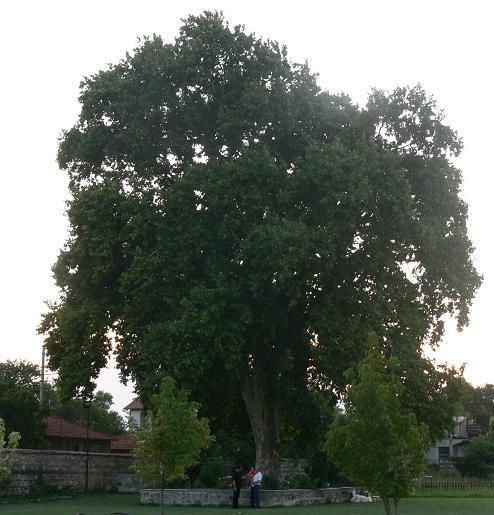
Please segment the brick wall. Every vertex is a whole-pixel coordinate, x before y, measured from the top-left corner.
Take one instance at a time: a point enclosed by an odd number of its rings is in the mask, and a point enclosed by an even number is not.
[[[42,485],[64,489],[83,490],[85,486],[85,466],[86,454],[79,452],[44,450],[28,450],[20,449],[16,451],[13,463],[11,476],[2,485],[2,493],[9,494],[26,493]],[[112,488],[112,475],[128,473],[131,460],[131,455],[89,453],[89,490]]]

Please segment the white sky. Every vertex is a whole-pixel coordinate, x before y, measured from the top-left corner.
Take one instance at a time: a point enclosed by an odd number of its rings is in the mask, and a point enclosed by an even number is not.
[[[290,57],[299,62],[307,58],[313,70],[320,73],[320,86],[333,92],[345,92],[362,104],[371,87],[390,89],[419,82],[437,98],[447,115],[447,121],[463,135],[465,148],[457,164],[464,170],[464,197],[470,206],[470,234],[476,248],[475,261],[485,280],[473,304],[470,326],[458,335],[451,325],[436,358],[454,364],[467,363],[466,378],[475,384],[493,382],[494,347],[491,320],[494,295],[493,250],[491,219],[493,200],[492,140],[493,104],[494,3],[487,1],[341,1],[212,1],[92,1],[10,1],[3,3],[0,12],[0,47],[2,51],[0,89],[0,143],[1,155],[0,222],[0,321],[1,327],[0,358],[40,360],[42,339],[34,331],[44,308],[43,301],[56,295],[50,269],[68,233],[64,203],[67,195],[65,175],[57,169],[55,158],[60,130],[72,126],[78,114],[78,84],[84,75],[92,74],[135,47],[137,35],[162,34],[169,42],[176,36],[181,17],[207,9],[221,9],[232,24],[244,23],[248,31],[287,44]],[[131,390],[120,385],[114,369],[103,372],[98,386],[113,393],[118,410],[132,399]]]

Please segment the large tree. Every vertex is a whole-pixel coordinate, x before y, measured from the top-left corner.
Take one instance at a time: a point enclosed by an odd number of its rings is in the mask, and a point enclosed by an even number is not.
[[[59,371],[62,387],[70,396],[79,388],[88,389],[112,350],[113,339],[122,377],[134,379],[143,398],[149,397],[167,372],[193,392],[206,390],[210,381],[223,380],[231,399],[232,387],[242,394],[256,442],[257,465],[276,473],[278,440],[285,415],[309,383],[337,392],[345,385],[344,370],[363,355],[369,330],[374,329],[412,369],[424,340],[439,341],[444,315],[456,316],[460,327],[467,323],[469,306],[480,280],[470,260],[472,249],[466,230],[467,207],[460,196],[461,174],[451,161],[461,150],[461,140],[444,122],[441,112],[420,87],[397,89],[389,94],[374,90],[365,108],[356,107],[347,96],[323,92],[307,65],[291,63],[283,46],[248,35],[241,27],[230,28],[217,12],[187,18],[173,44],[157,36],[145,40],[120,62],[82,81],[80,116],[76,124],[61,137],[58,160],[70,179],[70,236],[53,269],[61,295],[42,321],[51,368]]]

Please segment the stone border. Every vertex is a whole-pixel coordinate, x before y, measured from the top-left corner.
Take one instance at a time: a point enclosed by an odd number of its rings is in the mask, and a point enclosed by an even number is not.
[[[281,506],[285,507],[318,504],[339,503],[349,500],[351,491],[361,492],[362,488],[350,487],[342,487],[338,488],[310,489],[272,490],[261,490],[261,506],[267,507],[274,506]],[[164,489],[164,505],[169,506],[223,506],[232,504],[232,493],[230,489]],[[147,505],[160,505],[160,489],[142,489],[140,493],[140,503]],[[250,505],[250,493],[248,489],[242,489],[239,498],[239,507],[246,507]]]

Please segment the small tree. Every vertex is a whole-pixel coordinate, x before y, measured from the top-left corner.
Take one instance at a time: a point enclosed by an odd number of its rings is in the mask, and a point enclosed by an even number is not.
[[[11,465],[15,450],[18,446],[21,436],[18,432],[11,432],[9,435],[7,440],[5,440],[6,432],[4,420],[0,418],[0,481],[6,480],[11,472]]]
[[[396,371],[397,363],[392,359],[387,359],[379,349],[376,336],[372,334],[369,336],[370,350],[368,356],[359,365],[356,374],[348,373],[349,387],[345,401],[346,413],[334,422],[327,436],[326,449],[328,454],[345,476],[358,483],[364,484],[381,495],[388,515],[396,514],[399,499],[407,496],[414,480],[418,477],[425,467],[425,454],[429,442],[427,426],[417,423],[415,415],[404,408],[403,396],[404,388]]]
[[[134,460],[133,469],[146,483],[160,486],[160,496],[161,514],[164,514],[164,488],[167,482],[186,477],[186,470],[196,463],[201,452],[211,444],[213,438],[210,434],[209,425],[207,419],[198,417],[198,404],[190,401],[186,392],[182,390],[178,390],[173,380],[168,377],[162,383],[159,394],[152,397],[150,403],[150,410],[143,420],[140,428],[134,431],[137,446],[133,453]]]

